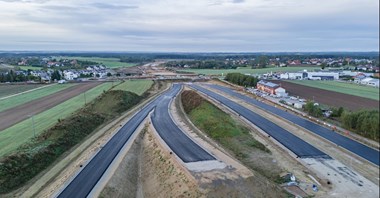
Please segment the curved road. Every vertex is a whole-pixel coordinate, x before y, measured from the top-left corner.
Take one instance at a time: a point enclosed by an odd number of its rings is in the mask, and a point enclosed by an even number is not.
[[[181,88],[181,86],[176,83],[173,87],[173,94],[169,95],[167,94],[156,107],[154,112],[151,116],[153,125],[161,137],[166,143],[178,156],[184,163],[211,160],[215,160],[215,158],[194,142],[185,134],[183,133],[173,121],[169,113],[169,106],[171,101],[173,97],[177,95]]]
[[[212,156],[198,146],[179,129],[174,123],[169,115],[168,106],[170,99],[177,95],[181,88],[181,85],[175,84],[172,88],[161,95],[149,103],[136,114],[116,133],[79,173],[58,196],[61,198],[82,198],[87,196],[92,190],[117,155],[141,123],[157,105],[157,109],[152,117],[153,124],[157,127],[157,131],[170,147],[184,162],[201,160],[214,159]]]
[[[207,85],[210,87],[219,90],[239,99],[243,100],[248,103],[250,103],[262,109],[266,110],[283,118],[304,128],[326,139],[367,160],[379,166],[379,159],[380,153],[376,150],[358,142],[342,135],[322,126],[303,118],[287,112],[264,103],[247,96],[240,94],[226,87],[221,86],[217,85]]]
[[[202,92],[213,98],[233,110],[264,131],[283,145],[291,151],[298,157],[303,158],[323,158],[330,159],[331,157],[326,154],[318,149],[299,138],[291,133],[259,115],[240,105],[222,96],[202,87],[195,85],[190,85],[192,88]]]

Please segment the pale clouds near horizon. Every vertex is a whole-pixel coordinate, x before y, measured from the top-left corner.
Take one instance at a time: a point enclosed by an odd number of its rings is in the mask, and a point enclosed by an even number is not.
[[[123,51],[166,51],[199,52],[205,51],[224,52],[297,51],[379,51],[379,0],[373,0],[224,0],[157,0],[101,1],[79,0],[0,0],[0,50],[48,50]]]

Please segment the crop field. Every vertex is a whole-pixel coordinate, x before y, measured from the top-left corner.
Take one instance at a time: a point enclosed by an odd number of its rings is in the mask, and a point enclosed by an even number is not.
[[[351,95],[367,98],[379,101],[379,88],[372,87],[350,83],[341,82],[333,81],[320,81],[300,80],[296,80],[292,81],[287,81],[289,82],[303,85],[316,88],[332,91]]]
[[[22,85],[0,85],[0,100],[5,97],[16,94],[30,90],[38,88],[47,85],[39,84],[24,84]]]
[[[135,63],[130,63],[120,62],[120,59],[118,58],[110,58],[92,57],[73,57],[69,56],[71,57],[54,57],[57,59],[74,59],[82,61],[89,61],[96,62],[100,64],[104,64],[106,66],[110,68],[130,67],[138,65]]]
[[[234,73],[253,74],[263,74],[273,72],[295,72],[305,70],[311,71],[315,69],[320,69],[320,67],[277,67],[267,68],[257,69],[253,69],[246,67],[240,67],[242,68],[234,69],[188,69],[182,70],[180,71],[191,72],[198,74],[213,75],[225,75],[229,73]]]
[[[363,97],[347,94],[337,92],[313,87],[294,83],[287,81],[272,81],[276,83],[281,83],[282,87],[286,89],[286,91],[291,95],[298,96],[309,100],[313,100],[319,103],[334,107],[343,107],[349,110],[357,111],[363,109],[379,109],[379,101]]]
[[[1,100],[0,101],[0,112],[25,103],[44,97],[73,86],[75,84],[64,84],[60,85],[56,84],[58,85],[54,85],[36,90],[22,94],[8,98]],[[2,95],[2,89],[7,90],[5,93],[12,93],[16,91],[17,91],[18,87],[14,88],[5,86],[6,87],[0,86],[0,95]],[[11,86],[21,86],[19,85],[8,85]]]
[[[55,124],[58,120],[66,117],[83,106],[85,103],[84,95],[80,94],[58,105],[43,112],[33,116],[34,122],[34,126],[36,135],[41,133]],[[4,155],[11,152],[16,149],[21,145],[29,141],[34,135],[33,126],[33,122],[32,117],[8,128],[0,132],[0,156]],[[112,83],[104,83],[86,91],[85,96],[87,103],[103,93],[103,90],[107,90],[111,88]]]
[[[139,95],[141,95],[152,86],[153,82],[154,81],[148,80],[128,80],[119,85],[112,89],[115,90],[120,90],[133,92]]]

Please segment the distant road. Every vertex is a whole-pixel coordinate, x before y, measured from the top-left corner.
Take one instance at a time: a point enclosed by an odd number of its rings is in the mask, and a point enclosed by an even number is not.
[[[265,118],[238,104],[222,96],[202,87],[193,84],[189,86],[194,89],[204,93],[210,97],[220,102],[229,108],[233,110],[246,119],[261,129],[291,151],[298,157],[303,158],[323,158],[330,159],[331,157],[326,154],[293,134],[270,121]]]
[[[238,93],[226,87],[221,86],[217,85],[207,85],[210,87],[219,90],[239,99],[243,100],[248,103],[252,104],[270,112],[285,119],[306,129],[312,132],[317,135],[326,139],[367,160],[379,166],[379,157],[380,153],[376,150],[369,147],[356,141],[346,137],[329,129],[308,120],[303,118],[287,112],[273,106],[264,103],[247,96]]]
[[[90,89],[95,87],[102,83],[96,82],[92,83],[80,83],[77,85],[68,88],[50,95],[40,98],[4,111],[0,112],[0,131],[12,126],[17,123],[27,119],[29,115],[35,115],[53,107],[61,103]]]

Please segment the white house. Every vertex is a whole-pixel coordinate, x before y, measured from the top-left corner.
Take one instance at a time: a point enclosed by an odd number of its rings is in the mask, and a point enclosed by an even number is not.
[[[379,79],[376,79],[368,77],[366,78],[365,78],[359,81],[361,85],[362,84],[376,87],[379,87]]]
[[[279,87],[275,89],[275,93],[277,96],[284,97],[285,97],[289,94],[287,94],[285,89],[281,87]]]
[[[64,71],[63,74],[64,74],[64,78],[67,80],[73,80],[77,78],[78,78],[78,74],[71,71]]]

